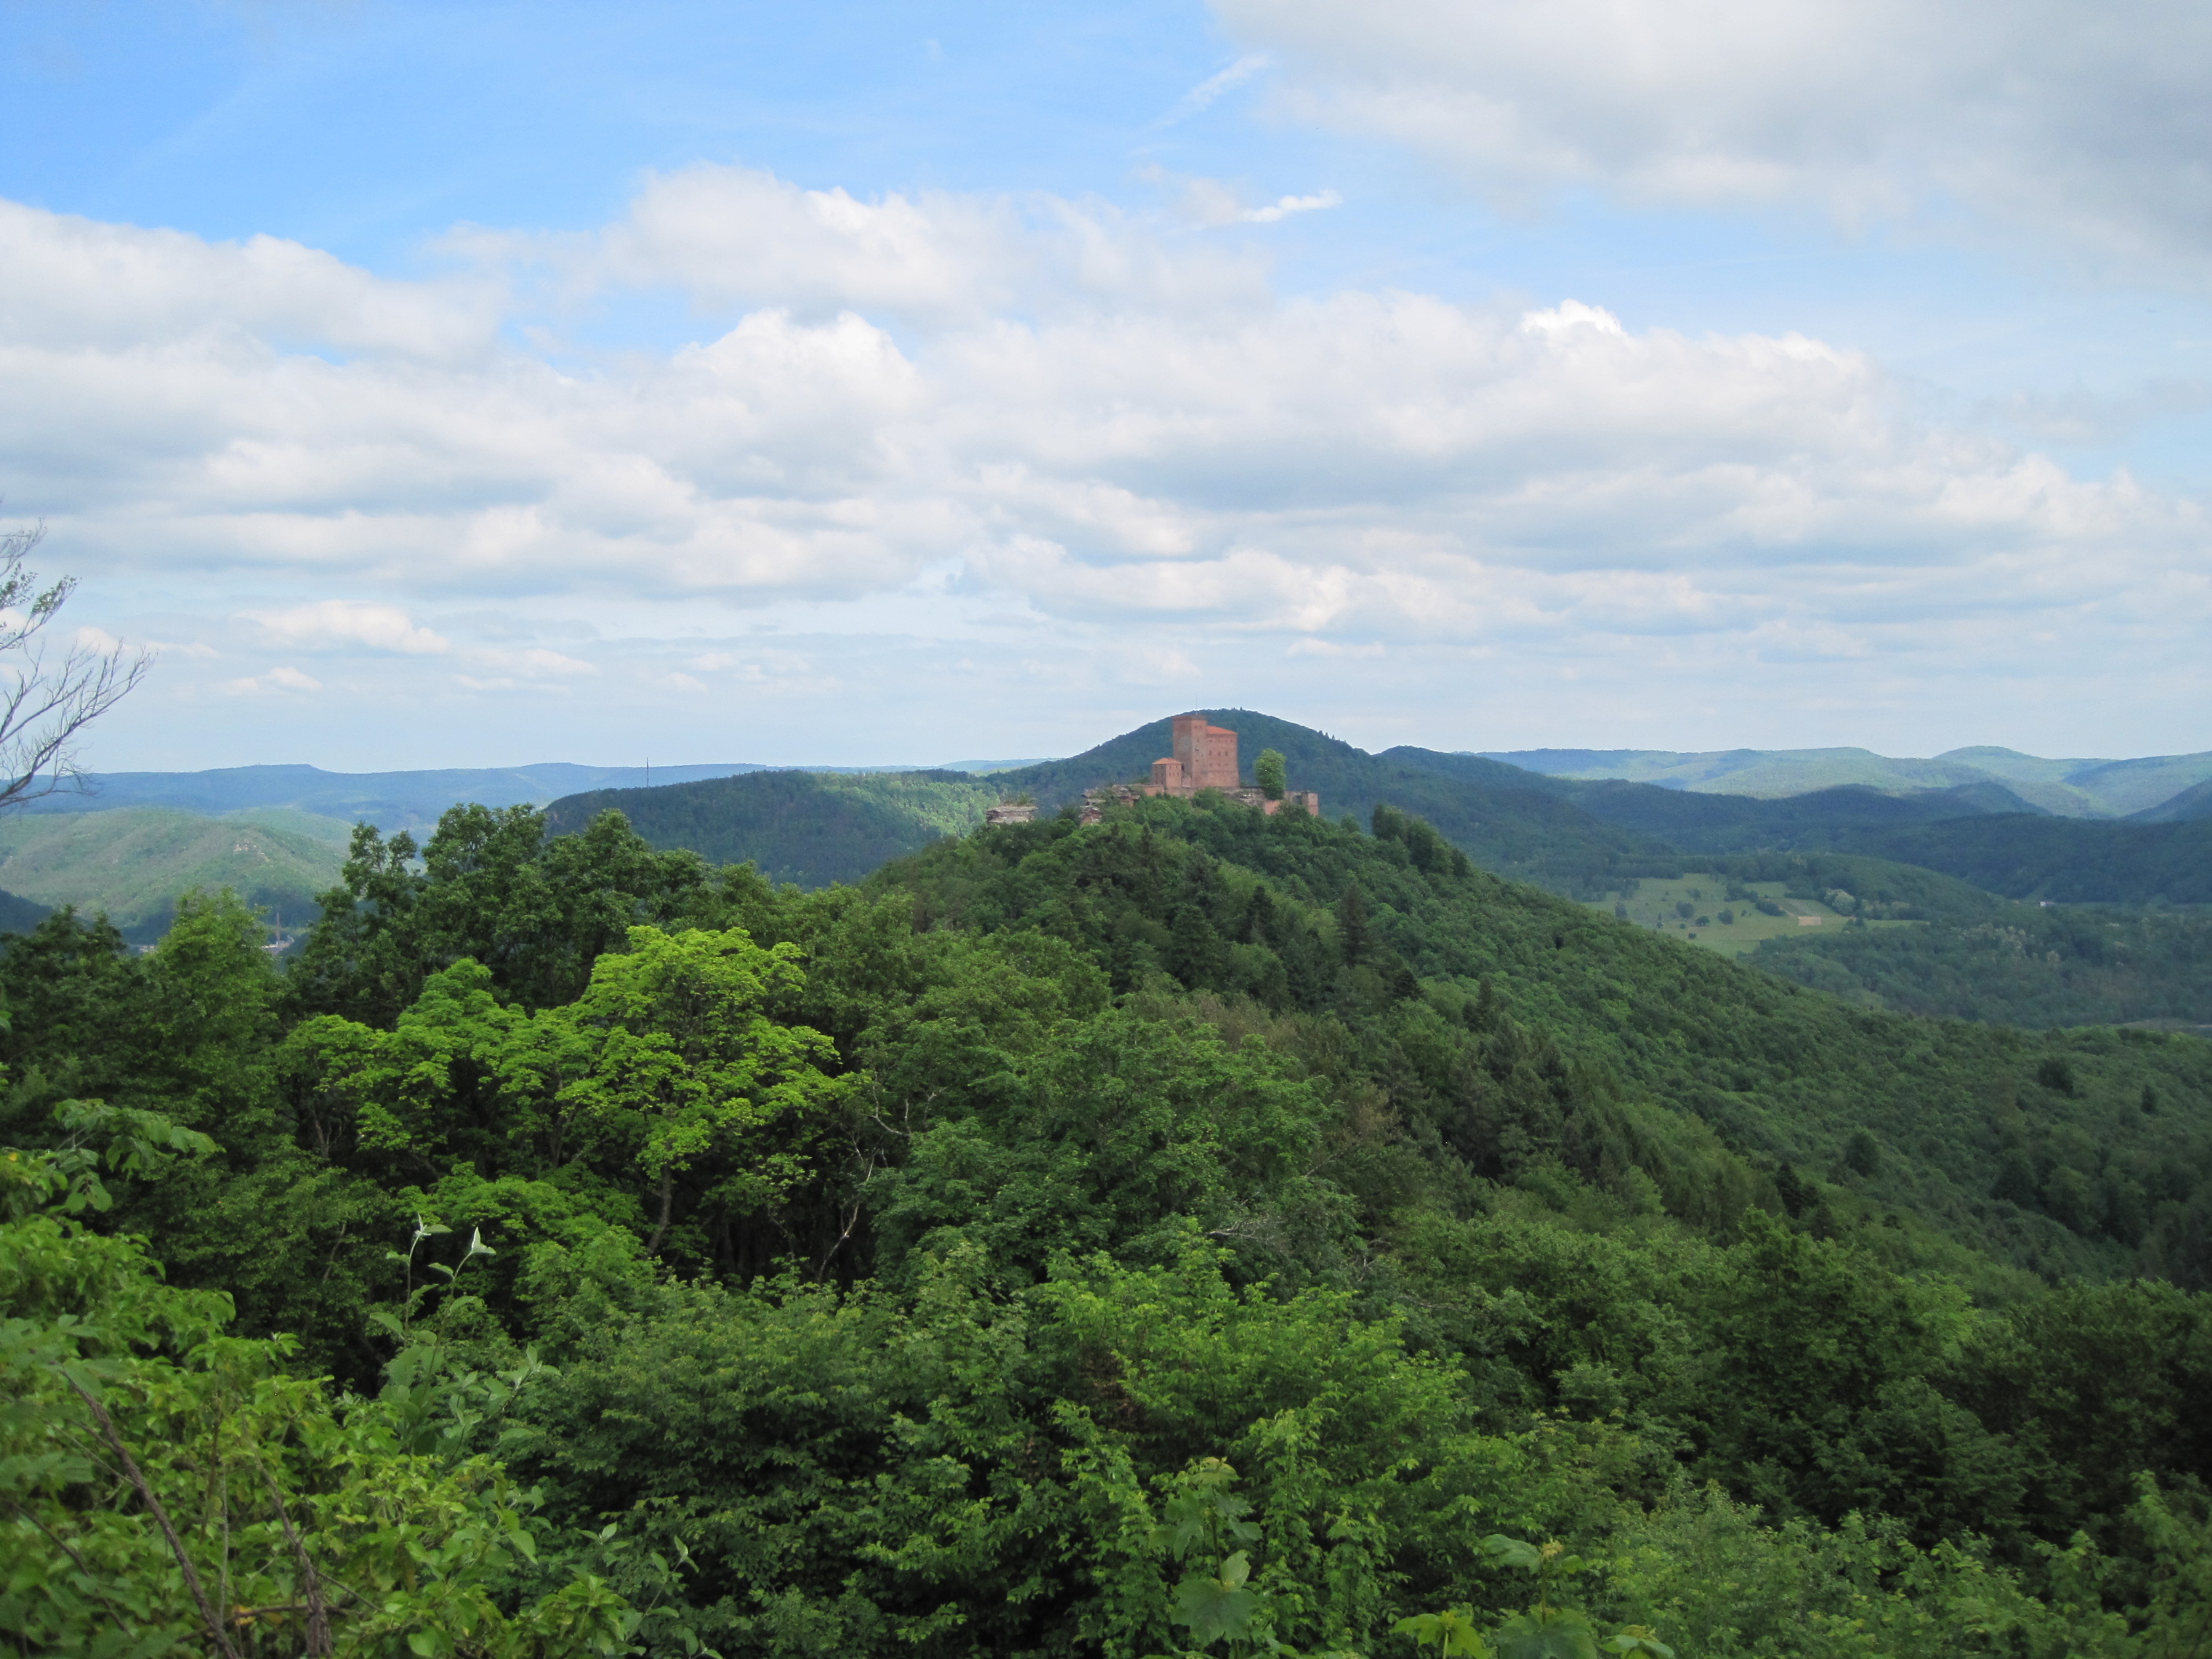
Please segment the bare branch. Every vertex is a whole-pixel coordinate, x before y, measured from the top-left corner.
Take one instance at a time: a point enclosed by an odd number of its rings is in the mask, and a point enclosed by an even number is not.
[[[51,661],[39,636],[76,589],[75,578],[63,577],[40,592],[38,577],[24,562],[46,535],[44,526],[0,533],[0,809],[82,785],[83,773],[74,746],[78,734],[136,687],[153,665],[152,653],[117,644],[75,644],[57,661]]]

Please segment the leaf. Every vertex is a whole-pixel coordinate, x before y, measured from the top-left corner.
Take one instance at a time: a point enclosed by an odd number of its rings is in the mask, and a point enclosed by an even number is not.
[[[1194,1573],[1180,1582],[1175,1592],[1171,1621],[1188,1628],[1194,1647],[1202,1648],[1224,1637],[1245,1636],[1262,1602],[1257,1593],[1244,1587],[1249,1571],[1249,1560],[1242,1551],[1224,1559],[1218,1577]]]
[[[1577,1612],[1524,1613],[1507,1621],[1498,1631],[1498,1659],[1600,1659],[1595,1634],[1587,1618]]]
[[[1646,1656],[1648,1659],[1674,1659],[1674,1649],[1657,1639],[1656,1632],[1647,1626],[1632,1625],[1625,1627],[1602,1644],[1606,1652],[1626,1656]]]
[[[1498,1565],[1533,1572],[1541,1571],[1544,1557],[1538,1547],[1503,1534],[1492,1534],[1483,1540],[1480,1546],[1482,1552]]]
[[[1437,1613],[1424,1613],[1400,1620],[1393,1627],[1395,1632],[1412,1637],[1418,1646],[1435,1646],[1443,1659],[1489,1659],[1492,1650],[1475,1625],[1472,1608],[1463,1606]]]

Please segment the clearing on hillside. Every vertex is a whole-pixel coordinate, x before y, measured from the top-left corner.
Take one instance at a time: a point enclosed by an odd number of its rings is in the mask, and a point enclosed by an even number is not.
[[[1924,925],[1908,921],[1863,921],[1824,902],[1786,896],[1783,882],[1746,883],[1706,872],[1688,872],[1676,878],[1643,878],[1591,902],[1591,908],[1734,957],[1774,937],[1802,937],[1816,929],[1833,930],[1847,925],[1883,928]]]

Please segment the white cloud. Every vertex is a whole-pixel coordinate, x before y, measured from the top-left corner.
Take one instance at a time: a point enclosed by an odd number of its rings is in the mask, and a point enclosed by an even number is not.
[[[480,278],[421,283],[389,281],[347,265],[327,252],[265,235],[239,243],[211,243],[181,232],[108,224],[0,200],[0,327],[8,337],[96,349],[141,349],[157,342],[198,341],[251,352],[274,344],[308,344],[421,361],[473,359],[490,345],[503,313],[503,285]]]
[[[1999,9],[1950,0],[1214,0],[1228,27],[1281,62],[1286,105],[1323,124],[1401,139],[1443,159],[1498,199],[1524,203],[1559,187],[1594,185],[1635,203],[1708,206],[1812,201],[1850,223],[1879,215],[2011,228],[2060,257],[2131,262],[2199,288],[2212,240],[2212,101],[2204,97],[2202,66],[2212,54],[2212,12],[2187,0],[2150,0],[2120,13],[2087,0],[2030,0]]]
[[[509,676],[532,679],[568,678],[596,676],[600,671],[589,662],[543,647],[531,647],[517,650],[481,647],[470,653],[473,665],[498,671]]]
[[[283,643],[310,647],[364,647],[375,651],[410,654],[439,654],[450,650],[450,641],[428,629],[416,625],[404,609],[388,604],[331,599],[301,605],[280,611],[246,612],[246,617]]]
[[[252,696],[277,691],[314,693],[324,690],[323,683],[294,667],[280,665],[257,677],[234,679],[222,684],[219,689],[231,695]]]
[[[1197,84],[1186,93],[1157,125],[1164,127],[1183,120],[1206,110],[1224,93],[1271,68],[1273,60],[1265,53],[1249,53],[1239,58],[1224,69]]]
[[[552,238],[474,234],[453,244],[483,261],[540,261],[579,294],[614,287],[678,289],[703,308],[777,307],[813,322],[848,310],[937,325],[980,322],[1013,309],[1065,312],[1130,303],[1247,305],[1264,296],[1264,268],[1251,253],[1216,248],[1169,253],[1107,204],[1037,194],[1020,198],[932,191],[860,199],[841,189],[806,190],[760,169],[702,163],[647,177],[623,219],[592,235]]]
[[[244,611],[266,647],[439,658],[467,690],[554,691],[604,671],[581,657],[452,640],[415,620],[559,601],[693,629],[700,606],[864,605],[920,635],[977,606],[1011,627],[1143,635],[1152,675],[1209,665],[1213,641],[1265,637],[1273,661],[1291,641],[1605,653],[1624,643],[1723,640],[1930,663],[2012,651],[2027,628],[2057,628],[2075,658],[2123,665],[2146,632],[2212,623],[2203,509],[2127,477],[2083,478],[1982,431],[1917,422],[1880,364],[1849,347],[1797,336],[1631,331],[1591,297],[1514,310],[1371,290],[1285,300],[1190,234],[1158,236],[1078,205],[927,195],[867,203],[727,167],[654,179],[620,226],[549,250],[580,283],[682,285],[704,307],[744,306],[675,351],[560,361],[507,343],[418,350],[417,331],[354,325],[380,282],[307,258],[302,293],[197,330],[148,302],[141,325],[64,329],[0,308],[0,447],[37,485],[21,501],[114,573],[333,594]],[[616,677],[641,685],[658,672],[768,696],[830,696],[845,672],[823,657],[689,646]],[[149,293],[196,294],[243,253],[167,234],[102,227],[95,240]],[[89,235],[82,223],[18,208],[1,262],[44,270]],[[335,363],[291,342],[354,326],[355,356]],[[1028,637],[1003,659],[1053,661],[1055,649]],[[448,297],[406,289],[385,299],[434,311]],[[233,690],[308,690],[264,674]]]
[[[1296,214],[1330,209],[1342,204],[1342,198],[1334,190],[1326,190],[1316,194],[1305,196],[1285,195],[1273,204],[1244,211],[1240,216],[1244,222],[1256,223],[1275,222]]]

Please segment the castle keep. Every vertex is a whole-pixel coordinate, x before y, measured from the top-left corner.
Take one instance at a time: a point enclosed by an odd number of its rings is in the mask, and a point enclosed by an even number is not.
[[[1233,793],[1241,787],[1237,735],[1234,731],[1212,726],[1200,714],[1192,714],[1176,717],[1172,721],[1171,756],[1154,761],[1146,794],[1188,797],[1206,787]]]
[[[1111,801],[1164,795],[1188,799],[1204,790],[1218,790],[1227,798],[1271,814],[1285,806],[1320,817],[1319,796],[1316,792],[1286,792],[1280,800],[1270,799],[1261,790],[1243,785],[1237,732],[1212,725],[1203,714],[1193,713],[1176,717],[1171,723],[1171,754],[1153,762],[1149,781],[1139,785],[1110,785],[1085,791],[1083,817],[1085,822],[1097,821],[1103,806]]]

